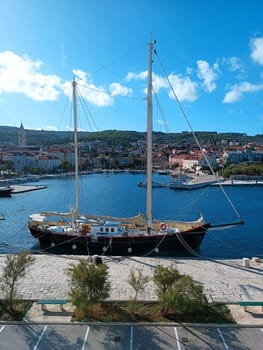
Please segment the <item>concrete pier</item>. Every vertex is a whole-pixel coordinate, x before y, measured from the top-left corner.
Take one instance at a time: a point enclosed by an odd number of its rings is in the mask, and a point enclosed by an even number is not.
[[[11,185],[12,190],[12,194],[24,193],[27,192],[39,190],[47,188],[47,186],[35,185]]]

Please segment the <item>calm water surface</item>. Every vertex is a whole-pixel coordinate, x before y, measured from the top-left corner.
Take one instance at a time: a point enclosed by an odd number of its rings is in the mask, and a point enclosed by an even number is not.
[[[54,179],[44,179],[36,184],[47,185],[46,189],[14,195],[10,198],[0,198],[0,212],[5,215],[6,220],[0,221],[0,253],[13,253],[21,250],[38,249],[37,241],[28,233],[26,225],[29,214],[43,210],[70,211],[74,206],[74,182],[72,178],[56,178]],[[226,192],[236,207],[245,224],[230,229],[217,231],[209,231],[198,253],[204,257],[233,258],[258,256],[263,258],[263,187],[258,186],[238,187],[226,188]],[[143,175],[126,173],[128,174],[93,174],[80,177],[80,213],[98,214],[120,216],[132,216],[140,212],[145,214],[146,189],[137,186],[138,181],[144,180]],[[153,188],[153,218],[193,220],[198,218],[201,211],[208,222],[210,220],[213,224],[238,221],[238,218],[218,187],[211,187],[192,191],[179,191],[166,188]],[[162,182],[168,182],[169,178],[165,176],[154,175],[156,180]]]

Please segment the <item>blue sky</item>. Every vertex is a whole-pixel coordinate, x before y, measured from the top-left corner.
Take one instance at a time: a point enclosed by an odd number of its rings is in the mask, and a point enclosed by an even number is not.
[[[263,24],[262,20],[263,6],[262,0],[78,0],[0,0],[0,125],[20,126],[22,120],[25,129],[66,130],[72,127],[72,123],[64,112],[70,82],[73,76],[81,80],[79,87],[91,114],[99,130],[115,129],[144,131],[146,127],[145,74],[147,67],[147,49],[150,33],[157,42],[156,48],[161,62],[186,113],[193,129],[197,131],[239,132],[250,135],[263,134]],[[189,130],[169,89],[158,60],[154,57],[153,72],[153,84],[162,112],[154,104],[154,130],[165,131],[165,120],[171,133]],[[80,125],[81,130],[95,131],[89,128],[89,122],[84,118]]]

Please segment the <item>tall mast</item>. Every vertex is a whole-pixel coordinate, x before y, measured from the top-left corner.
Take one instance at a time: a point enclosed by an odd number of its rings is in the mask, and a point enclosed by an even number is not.
[[[74,217],[78,217],[79,206],[79,202],[78,193],[79,192],[78,185],[78,148],[77,129],[77,109],[76,90],[76,84],[77,84],[74,76],[72,84],[73,90],[73,106],[74,126],[74,144],[75,164],[75,206],[73,214],[74,214]]]
[[[152,51],[153,47],[152,38],[150,35],[150,41],[148,45],[148,73],[147,96],[147,230],[149,234],[151,232],[152,224]]]

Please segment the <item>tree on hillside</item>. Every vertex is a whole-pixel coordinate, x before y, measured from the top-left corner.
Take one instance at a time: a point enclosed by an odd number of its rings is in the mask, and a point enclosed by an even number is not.
[[[35,259],[27,253],[23,252],[18,254],[12,255],[7,255],[2,275],[0,278],[0,287],[4,294],[6,300],[8,304],[11,311],[13,311],[14,302],[19,296],[17,289],[17,286],[20,279],[24,277],[26,272],[26,268],[33,263]]]

